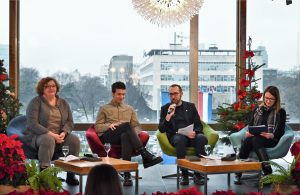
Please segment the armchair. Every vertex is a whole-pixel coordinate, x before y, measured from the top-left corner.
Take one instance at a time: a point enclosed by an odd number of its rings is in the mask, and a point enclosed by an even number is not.
[[[98,156],[105,157],[106,155],[106,153],[104,149],[104,145],[100,140],[95,130],[95,126],[93,125],[91,125],[88,130],[87,129],[86,136],[87,140],[92,152],[98,154]],[[121,158],[121,146],[119,145],[112,145],[109,154],[110,157],[117,158]],[[149,139],[149,134],[145,131],[141,131],[138,135],[141,141],[144,146],[146,145]],[[140,154],[135,151],[133,151],[133,155],[136,156]]]
[[[283,136],[281,138],[276,146],[271,148],[266,148],[266,150],[270,159],[275,159],[285,157],[288,152],[290,147],[293,140],[294,134],[291,128],[287,125],[285,127],[285,132]],[[230,134],[230,139],[233,146],[238,146],[240,147],[243,140],[248,129],[248,125],[238,132]],[[249,158],[251,158],[258,159],[257,155],[252,151],[249,156]]]
[[[176,158],[176,153],[175,149],[170,143],[167,137],[166,133],[162,133],[158,130],[157,129],[156,135],[160,146],[163,152],[164,153],[170,156],[175,156]],[[206,136],[208,140],[208,144],[211,145],[212,149],[213,149],[218,140],[219,136],[217,132],[214,130],[207,124],[202,121],[201,120],[203,127],[203,132],[205,136]],[[195,155],[195,149],[192,147],[187,147],[187,155]],[[172,175],[167,175],[161,177],[163,178],[176,177],[176,174],[170,174]]]
[[[25,135],[24,132],[26,128],[27,122],[26,116],[21,115],[14,118],[10,121],[7,127],[7,135],[17,134],[18,135],[18,139],[23,143],[22,147],[24,151],[26,158],[31,159],[37,159],[38,157],[38,151],[33,148],[25,139]]]

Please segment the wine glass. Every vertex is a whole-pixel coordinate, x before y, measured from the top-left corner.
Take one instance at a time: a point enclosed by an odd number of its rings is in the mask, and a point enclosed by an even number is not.
[[[62,152],[65,158],[64,162],[65,160],[66,162],[66,158],[69,152],[69,146],[62,146]]]
[[[211,146],[209,145],[205,145],[204,148],[207,156],[209,156],[211,152]]]
[[[106,157],[108,158],[108,154],[111,148],[111,144],[109,143],[105,143],[104,146],[104,150],[106,151],[107,155]]]
[[[239,160],[240,159],[239,156],[240,151],[240,147],[236,146],[234,147],[234,151],[236,155],[236,159]]]

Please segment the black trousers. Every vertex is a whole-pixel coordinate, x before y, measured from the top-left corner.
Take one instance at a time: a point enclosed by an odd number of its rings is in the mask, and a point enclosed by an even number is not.
[[[241,159],[246,159],[248,158],[251,151],[253,150],[258,154],[258,150],[265,150],[265,148],[268,148],[273,147],[277,145],[277,142],[272,139],[268,139],[264,137],[259,135],[260,136],[251,136],[246,138],[242,144],[241,147],[240,151],[239,156]],[[256,156],[260,157],[260,155],[258,155]],[[262,159],[258,159],[261,161],[262,161]]]
[[[186,154],[186,147],[194,147],[196,151],[196,155],[198,156],[201,155],[205,155],[205,152],[204,147],[208,142],[207,138],[202,134],[196,134],[195,138],[193,139],[191,139],[186,136],[180,134],[176,134],[170,138],[170,143],[175,147],[176,151],[177,158],[185,158]]]
[[[109,129],[109,130],[105,132],[101,137],[100,135],[100,139],[102,143],[107,143],[107,142],[113,145],[121,145],[121,155],[123,160],[127,160],[129,161],[131,160],[132,152],[133,150],[137,150],[143,147],[143,146],[137,134],[133,128],[132,130],[130,123],[126,122],[128,123],[123,123],[120,125],[114,130]]]

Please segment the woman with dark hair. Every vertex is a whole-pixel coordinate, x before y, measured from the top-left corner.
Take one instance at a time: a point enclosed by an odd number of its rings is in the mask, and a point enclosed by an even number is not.
[[[121,184],[118,173],[117,172],[111,165],[106,164],[102,164],[96,166],[91,169],[88,175],[86,183],[85,191],[85,195],[122,195],[123,193],[121,186]]]
[[[49,77],[44,77],[38,83],[36,89],[38,95],[31,100],[26,110],[27,124],[26,132],[29,144],[38,151],[38,157],[40,168],[44,169],[51,165],[50,164],[51,159],[62,156],[62,146],[69,146],[69,154],[77,156],[79,155],[80,145],[80,141],[78,137],[71,133],[73,127],[74,127],[72,114],[68,103],[63,99],[58,96],[58,94],[60,87],[56,79]],[[79,182],[73,173],[67,173],[67,177],[66,182],[70,185],[78,185]]]
[[[266,125],[268,129],[268,132],[264,132],[258,135],[253,135],[246,131],[246,137],[244,141],[241,146],[239,157],[242,159],[247,159],[251,150],[254,150],[258,157],[260,162],[265,161],[269,161],[269,158],[265,148],[270,148],[276,146],[280,139],[283,135],[285,130],[286,114],[285,110],[280,107],[280,96],[278,88],[274,86],[268,86],[265,90],[263,94],[263,100],[262,104],[252,111],[250,118],[249,125],[250,126]],[[262,169],[265,175],[272,174],[272,169],[269,163],[262,162]],[[236,176],[241,177],[241,173]]]

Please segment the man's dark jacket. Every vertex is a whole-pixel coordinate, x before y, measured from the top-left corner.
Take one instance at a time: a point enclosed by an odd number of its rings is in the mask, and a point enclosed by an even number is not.
[[[195,106],[193,103],[182,101],[183,111],[185,112],[184,116],[189,125],[192,124],[194,124],[194,129],[197,135],[199,133],[203,134],[203,128],[199,115]],[[168,110],[168,109],[171,103],[167,103],[167,104],[161,107],[160,119],[159,126],[159,131],[163,133],[166,132],[169,139],[174,135],[175,135],[178,130],[175,125],[175,121],[173,116],[168,123],[165,118],[167,114]]]

